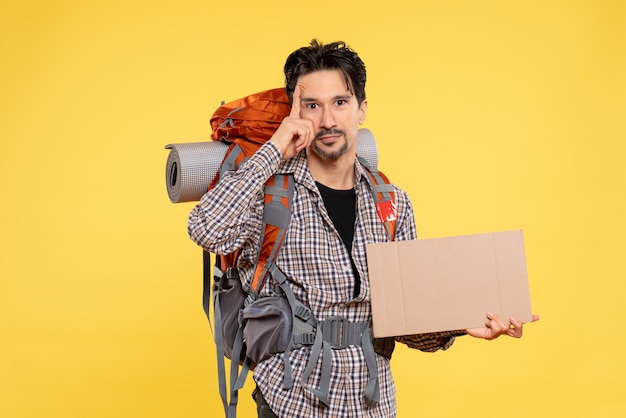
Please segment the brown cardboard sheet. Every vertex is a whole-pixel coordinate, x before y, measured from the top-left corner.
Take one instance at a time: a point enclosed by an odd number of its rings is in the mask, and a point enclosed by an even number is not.
[[[521,230],[451,237],[382,243],[366,245],[373,316],[373,328],[375,337],[383,337],[472,328],[484,326],[487,311],[491,311],[508,321],[509,316],[515,316],[523,322],[530,322],[532,318],[523,235]]]

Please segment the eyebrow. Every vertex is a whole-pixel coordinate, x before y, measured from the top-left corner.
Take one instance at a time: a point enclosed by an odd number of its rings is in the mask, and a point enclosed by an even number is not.
[[[333,97],[332,99],[333,101],[340,100],[347,100],[352,98],[355,96],[352,94],[348,94],[344,95],[338,95]],[[317,102],[318,100],[313,98],[301,97],[301,102],[309,103],[313,102]]]

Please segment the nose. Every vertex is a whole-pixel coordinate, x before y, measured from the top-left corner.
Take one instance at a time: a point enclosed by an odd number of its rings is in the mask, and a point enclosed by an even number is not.
[[[321,128],[330,129],[336,126],[335,119],[332,110],[326,107],[323,111],[322,115],[321,124]]]

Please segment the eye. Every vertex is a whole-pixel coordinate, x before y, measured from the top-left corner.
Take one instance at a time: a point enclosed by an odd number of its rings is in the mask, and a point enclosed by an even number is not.
[[[313,110],[318,108],[319,107],[318,104],[314,103],[309,103],[304,106],[308,109],[309,109]]]
[[[341,106],[347,103],[347,101],[342,99],[340,99],[336,101],[336,104],[339,106]]]

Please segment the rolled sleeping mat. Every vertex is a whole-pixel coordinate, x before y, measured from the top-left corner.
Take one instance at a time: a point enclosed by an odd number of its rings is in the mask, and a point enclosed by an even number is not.
[[[211,141],[207,142],[202,142],[167,144],[164,148],[170,150],[166,164],[166,186],[169,197],[172,203],[199,201],[207,191],[210,184],[216,175],[227,151],[228,145],[221,141]],[[377,170],[378,162],[378,152],[375,137],[369,129],[363,128],[358,130],[356,150],[358,156],[363,158],[373,170]]]

